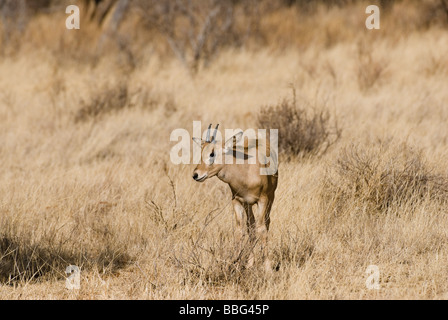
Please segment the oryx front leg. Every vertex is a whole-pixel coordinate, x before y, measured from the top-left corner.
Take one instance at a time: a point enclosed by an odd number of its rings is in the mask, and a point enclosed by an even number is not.
[[[244,249],[244,231],[245,233],[244,224],[244,215],[246,214],[244,206],[239,200],[235,199],[232,200],[234,209],[235,221],[234,238],[235,244],[235,248],[238,255],[237,260],[237,262],[240,258],[242,261],[245,255],[243,251]]]
[[[255,220],[255,219],[252,207],[252,205],[245,203],[244,205],[247,215],[246,225],[247,227],[247,231],[249,238],[248,247],[246,247],[250,250],[248,260],[246,266],[247,268],[251,268],[254,264],[255,260],[254,255],[254,247],[256,244]]]
[[[239,247],[243,241],[244,229],[244,215],[246,214],[245,209],[243,205],[239,200],[235,199],[232,200],[234,211],[236,226],[235,224],[234,236],[235,242]]]
[[[271,264],[268,255],[268,233],[270,221],[270,212],[273,200],[274,199],[262,198],[257,202],[257,208],[255,216],[256,233],[257,241],[261,247],[262,260],[264,260],[265,269],[268,271],[271,271]]]
[[[255,240],[255,232],[254,228],[255,224],[254,217],[251,206],[236,199],[232,199],[233,203],[235,218],[236,223],[234,233],[234,237],[236,245],[235,247],[237,251],[239,260],[249,268],[253,265],[254,261],[253,251],[253,247]],[[245,226],[244,220],[246,220],[246,228]],[[245,234],[247,229],[247,235]]]

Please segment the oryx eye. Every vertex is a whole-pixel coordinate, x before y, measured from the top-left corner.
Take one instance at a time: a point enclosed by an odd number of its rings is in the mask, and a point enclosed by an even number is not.
[[[210,155],[210,156],[212,159],[215,155],[213,151]]]

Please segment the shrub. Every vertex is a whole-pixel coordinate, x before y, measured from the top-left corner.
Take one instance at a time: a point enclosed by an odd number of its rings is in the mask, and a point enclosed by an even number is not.
[[[75,113],[74,118],[75,122],[83,122],[92,119],[96,119],[108,114],[127,108],[138,108],[151,111],[152,110],[159,106],[163,106],[165,115],[169,116],[177,111],[177,106],[172,95],[161,96],[159,95],[154,95],[149,88],[144,87],[140,87],[134,90],[129,89],[127,84],[123,82],[118,83],[113,85],[109,85],[103,89],[96,91],[90,99],[81,101],[81,108]]]
[[[382,145],[378,147],[369,148],[357,146],[351,146],[343,149],[333,167],[328,173],[324,185],[324,193],[327,198],[325,202],[333,204],[335,211],[341,211],[350,202],[371,212],[386,212],[389,208],[407,204],[415,204],[426,199],[444,202],[448,200],[448,177],[442,174],[433,173],[424,159],[421,152],[415,150],[403,144],[396,147]]]
[[[285,99],[277,105],[263,107],[258,116],[258,127],[266,129],[278,129],[279,138],[278,141],[279,154],[288,158],[309,156],[322,154],[327,150],[329,146],[336,142],[340,136],[341,130],[337,127],[337,123],[331,124],[329,112],[321,108],[310,108],[308,103],[304,102],[304,107],[298,107],[296,97],[294,90],[292,101]]]
[[[357,74],[358,84],[360,89],[365,92],[374,87],[378,83],[384,75],[388,66],[388,62],[383,59],[379,59],[375,58],[372,54],[372,47],[363,43],[358,43],[358,55]]]
[[[155,30],[162,35],[174,54],[194,75],[202,62],[206,67],[212,58],[220,53],[221,49],[234,46],[239,47],[243,44],[258,19],[253,19],[257,7],[257,1],[223,1],[209,0],[187,1],[183,0],[177,1],[145,1],[136,1],[136,6],[141,9],[142,17],[147,28]],[[238,19],[239,15],[245,19]]]
[[[37,240],[28,235],[18,231],[14,228],[10,228],[11,220],[6,220],[1,224],[2,230],[0,234],[0,284],[11,284],[17,281],[29,281],[41,278],[45,280],[54,279],[61,279],[66,277],[64,272],[69,265],[76,265],[85,270],[91,270],[95,269],[107,274],[115,272],[132,261],[133,257],[127,253],[126,248],[119,243],[115,234],[108,234],[102,245],[96,248],[94,243],[90,246],[83,244],[79,240],[67,238],[56,240],[60,235],[54,230]],[[102,223],[97,223],[97,228],[93,231],[99,233],[110,232],[110,227]]]
[[[104,90],[99,92],[88,102],[82,101],[83,106],[79,109],[75,116],[75,122],[85,121],[91,118],[95,118],[107,113],[125,108],[128,104],[129,100],[129,95],[128,88],[124,82],[114,87],[109,87]]]

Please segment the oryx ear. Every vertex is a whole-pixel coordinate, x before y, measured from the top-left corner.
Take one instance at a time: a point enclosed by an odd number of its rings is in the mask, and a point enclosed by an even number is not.
[[[234,143],[234,138],[235,140],[235,145],[240,141],[243,135],[243,132],[241,131],[234,135],[229,139],[225,142],[224,148],[224,152],[228,152],[228,151],[233,149]]]
[[[202,147],[202,146],[204,142],[204,141],[198,138],[194,137],[193,136],[192,140],[201,147]]]

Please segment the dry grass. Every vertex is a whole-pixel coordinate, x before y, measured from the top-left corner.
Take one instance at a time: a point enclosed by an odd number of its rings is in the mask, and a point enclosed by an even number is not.
[[[265,14],[243,47],[222,46],[208,65],[200,64],[194,77],[172,53],[166,43],[151,30],[138,28],[138,20],[131,14],[117,34],[97,46],[101,31],[87,24],[79,33],[53,27],[65,19],[63,14],[37,15],[18,38],[21,42],[2,51],[0,87],[0,299],[411,299],[448,299],[448,250],[447,179],[448,65],[441,52],[448,50],[448,39],[442,14],[421,9],[437,7],[435,0],[420,5],[403,0],[387,7],[379,32],[364,30],[364,4],[347,1],[348,5],[310,7],[306,13],[296,9],[298,4],[271,11],[258,8]],[[215,178],[198,185],[190,176],[194,166],[170,164],[170,132],[177,127],[192,130],[192,120],[219,124],[224,128],[255,128],[262,106],[275,106],[262,112],[260,121],[285,129],[287,146],[295,154],[308,150],[312,154],[323,148],[336,121],[341,130],[339,139],[317,157],[287,157],[280,162],[279,185],[271,214],[270,253],[274,269],[269,275],[258,265],[248,270],[239,265],[244,249],[238,252],[233,233],[234,224],[229,187]],[[71,264],[81,267],[81,290],[65,289],[65,268]],[[379,266],[381,290],[366,289],[366,267],[373,264]],[[295,102],[280,100],[290,95],[292,85],[297,95]],[[434,23],[420,11],[436,17]]]

